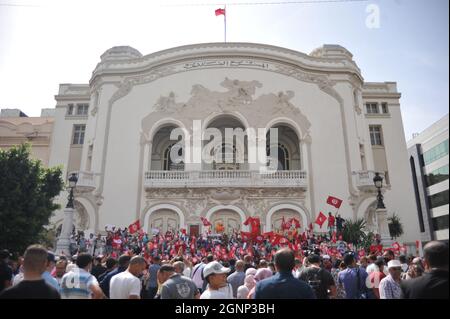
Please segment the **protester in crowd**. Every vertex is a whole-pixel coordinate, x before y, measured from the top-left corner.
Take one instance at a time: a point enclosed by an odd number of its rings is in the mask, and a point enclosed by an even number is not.
[[[256,273],[254,277],[255,282],[255,286],[252,288],[248,294],[247,299],[253,299],[255,298],[255,294],[256,284],[257,283],[265,279],[269,278],[273,275],[272,271],[268,268],[259,268]]]
[[[214,256],[210,254],[206,258],[206,260],[203,266],[200,270],[202,271],[200,275],[201,275],[201,280],[202,284],[201,288],[201,292],[205,291],[208,284],[204,276],[204,267],[208,264],[214,261]],[[194,281],[195,283],[195,280]]]
[[[55,274],[55,278],[58,283],[59,287],[61,285],[62,279],[62,278],[66,272],[67,264],[68,266],[68,261],[65,259],[59,259],[56,264],[55,268],[56,268]]]
[[[91,272],[93,259],[91,255],[87,253],[81,253],[77,256],[76,263],[77,267],[64,275],[61,281],[61,297],[64,299],[102,299],[105,297],[100,287],[96,278],[89,273]]]
[[[402,281],[401,286],[401,297],[407,299],[449,299],[449,249],[448,244],[438,241],[433,241],[426,244],[423,251],[424,253],[424,265],[425,271],[422,276],[409,280]]]
[[[106,275],[100,284],[100,286],[102,290],[106,297],[110,298],[110,290],[109,292],[110,286],[110,282],[113,276],[114,276],[124,271],[128,268],[131,257],[128,255],[123,255],[119,257],[118,263],[118,267]]]
[[[369,273],[369,277],[368,283],[367,285],[369,289],[368,291],[369,299],[380,299],[379,286],[381,280],[387,276],[384,273],[384,269],[385,263],[383,256],[379,256],[376,260],[374,264],[377,266],[376,270]]]
[[[161,261],[159,256],[154,256],[151,264],[148,270],[148,282],[146,286],[146,292],[145,298],[152,299],[154,298],[157,293],[158,289],[158,280],[157,278],[159,269],[161,268]]]
[[[0,292],[0,299],[60,299],[60,294],[54,287],[50,285],[42,278],[42,274],[46,271],[48,264],[48,252],[42,245],[33,245],[28,247],[24,255],[23,274],[24,277],[22,281],[15,286],[6,289]],[[3,256],[7,256],[5,253]]]
[[[249,255],[245,255],[247,256],[244,256],[244,264],[245,262],[244,271],[245,271],[250,268],[256,268],[256,267],[253,263],[253,257]]]
[[[405,273],[406,273],[409,267],[408,262],[407,264],[407,259],[405,255],[400,255],[399,258],[399,260],[401,264],[402,272]]]
[[[139,256],[135,256],[130,259],[128,268],[124,271],[117,274],[112,277],[110,283],[110,299],[141,299],[141,282],[140,277],[142,273],[147,266],[144,258]]]
[[[315,293],[317,299],[325,299],[334,298],[336,295],[336,288],[334,280],[331,274],[325,269],[320,266],[320,256],[315,254],[308,255],[308,259],[310,266],[304,269],[301,273],[299,278],[309,284]]]
[[[365,270],[366,270],[366,269],[368,265],[368,258],[365,256],[364,256],[360,258],[359,263],[360,267]]]
[[[233,290],[231,285],[227,284],[227,275],[230,271],[230,269],[222,266],[219,262],[213,261],[204,266],[203,273],[203,277],[207,283],[207,289],[201,294],[200,299],[233,299]],[[226,288],[226,291],[225,291],[221,288]]]
[[[158,279],[161,284],[161,292],[160,299],[200,299],[200,294],[196,285],[191,279],[187,277],[182,275],[181,272],[178,272],[177,273],[175,263],[174,266],[166,265],[162,265],[159,271]]]
[[[335,223],[336,219],[332,214],[330,211],[328,214],[328,231],[330,235],[334,232],[335,228]]]
[[[99,276],[98,281],[101,283],[106,276],[117,267],[118,263],[118,262],[115,258],[109,257],[106,260],[105,264],[106,268],[106,271],[100,275]]]
[[[301,260],[296,258],[295,261],[295,265],[293,271],[293,276],[298,279],[301,273],[304,268]]]
[[[9,259],[12,255],[9,251],[5,249],[0,252],[0,292],[9,287],[12,285],[13,276],[13,272],[10,266],[8,265]]]
[[[424,267],[422,261],[420,257],[412,258],[412,259],[406,273],[402,273],[402,280],[407,280],[417,278],[423,275],[424,271]]]
[[[384,278],[380,281],[379,287],[379,291],[380,299],[400,299],[401,294],[401,290],[400,286],[402,269],[401,264],[399,260],[390,260],[387,265],[389,273],[389,275]]]
[[[344,286],[347,299],[365,299],[367,296],[366,279],[368,276],[366,271],[356,265],[355,257],[353,253],[346,253],[344,257],[344,261],[346,269],[339,272],[338,279],[338,283]]]
[[[247,299],[248,296],[251,290],[256,287],[256,282],[254,278],[254,275],[250,274],[246,276],[244,280],[244,284],[242,286],[238,287],[237,294],[237,299]]]
[[[94,258],[94,265],[92,269],[91,274],[98,280],[100,275],[102,275],[107,269],[106,267],[102,265],[103,259],[104,256],[100,255],[98,255],[98,256]]]
[[[277,274],[269,278],[263,280],[257,283],[255,291],[255,299],[314,299],[315,297],[312,288],[304,282],[293,277],[292,272],[295,265],[295,256],[292,250],[285,248],[280,250],[276,253],[274,258]]]
[[[331,272],[333,265],[331,259],[329,255],[324,255],[322,258],[323,264],[323,268],[327,270],[327,271],[331,273]]]
[[[336,219],[336,223],[337,233],[340,234],[342,233],[344,225],[345,220],[338,214],[337,213]]]
[[[43,279],[49,284],[53,286],[55,289],[59,291],[60,287],[57,280],[51,275],[51,274],[56,264],[55,254],[49,251],[48,252],[47,267],[45,272],[42,275]]]
[[[229,265],[230,271],[229,276],[235,272],[236,270],[235,268],[237,260],[233,258],[229,260]]]
[[[369,263],[365,270],[369,275],[371,272],[378,271],[378,268],[375,262],[377,261],[377,256],[375,254],[371,254],[370,256],[369,254],[368,261]]]
[[[273,262],[269,262],[268,264],[268,268],[272,271],[273,275],[277,272],[276,271],[275,264]]]
[[[235,269],[234,273],[228,276],[227,281],[229,283],[230,283],[233,289],[233,295],[235,299],[237,296],[237,291],[240,286],[244,285],[245,275],[244,268],[245,266],[244,261],[240,260],[239,259],[236,263]]]

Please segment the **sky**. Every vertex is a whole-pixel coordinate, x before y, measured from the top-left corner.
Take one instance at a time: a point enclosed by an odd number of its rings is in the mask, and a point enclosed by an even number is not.
[[[168,0],[164,1],[134,0],[0,0],[0,108],[19,108],[29,116],[39,116],[42,108],[53,108],[56,103],[54,99],[60,83],[87,83],[102,53],[113,46],[124,45],[132,46],[144,55],[169,48],[187,44],[224,41],[224,28],[223,17],[215,17],[214,10],[227,4],[227,42],[246,42],[270,44],[308,53],[324,44],[339,44],[348,49],[361,70],[365,81],[396,81],[402,96],[400,100],[406,139],[410,139],[413,133],[422,131],[449,112],[449,0],[347,0],[341,3],[321,0],[298,0],[305,3],[248,5],[257,2],[270,2],[270,0],[225,0],[221,1],[195,0]]]

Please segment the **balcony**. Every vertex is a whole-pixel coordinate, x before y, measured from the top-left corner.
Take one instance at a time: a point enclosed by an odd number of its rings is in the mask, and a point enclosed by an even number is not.
[[[76,190],[82,193],[85,193],[93,191],[96,187],[95,177],[95,173],[93,172],[81,171],[70,172],[73,173],[77,174],[78,180],[76,186]]]
[[[157,188],[177,188],[224,187],[240,187],[249,188],[272,187],[280,187],[285,188],[290,187],[307,188],[307,175],[305,171],[292,170],[290,171],[279,171],[272,173],[261,173],[257,171],[229,170],[210,170],[206,171],[150,171],[145,173],[144,185],[146,189]]]
[[[364,191],[376,191],[376,187],[375,187],[373,179],[375,176],[375,171],[356,171],[358,172],[353,172],[354,182],[354,184],[359,190]],[[380,173],[380,176],[383,177],[383,188],[385,185],[385,177],[383,173]]]

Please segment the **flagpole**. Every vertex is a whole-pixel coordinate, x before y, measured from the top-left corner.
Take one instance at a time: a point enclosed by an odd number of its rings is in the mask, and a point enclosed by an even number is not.
[[[227,14],[226,5],[224,5],[224,12],[225,10],[224,19],[224,37],[225,43],[227,42],[226,37],[226,16]]]

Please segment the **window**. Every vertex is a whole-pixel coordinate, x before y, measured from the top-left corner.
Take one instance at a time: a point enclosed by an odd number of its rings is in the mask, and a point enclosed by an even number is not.
[[[282,144],[279,143],[277,148],[278,156],[278,161],[277,170],[289,170],[290,165],[290,161],[289,152],[286,146]],[[271,151],[268,145],[266,148],[268,158],[269,157],[271,156]],[[267,166],[271,163],[268,161]]]
[[[72,144],[77,145],[82,144],[84,143],[85,129],[86,125],[74,125],[74,131],[73,135]]]
[[[423,153],[424,162],[425,166],[449,154],[449,143],[448,139],[443,142],[437,145],[431,149]]]
[[[432,209],[433,208],[439,207],[444,205],[449,204],[449,190],[445,190],[445,191],[440,192],[430,196],[428,196],[429,207]]]
[[[378,103],[366,103],[366,108],[367,114],[377,114],[379,113],[378,108]]]
[[[163,170],[169,171],[174,170],[184,170],[184,165],[183,161],[176,163],[173,162],[170,154],[173,147],[179,148],[178,149],[178,156],[183,156],[183,151],[182,147],[179,146],[179,144],[173,144],[169,146],[168,146],[164,152],[163,165]]]
[[[388,108],[388,104],[386,102],[382,102],[384,103],[381,103],[382,113],[384,114],[388,114],[389,112]]]
[[[432,219],[433,225],[433,230],[436,231],[442,230],[449,229],[449,215],[443,215],[445,216],[440,216]]]
[[[370,125],[369,127],[371,143],[373,145],[383,145],[382,139],[382,135],[381,126],[379,125]]]
[[[77,104],[77,115],[88,115],[88,109],[89,105],[87,104]]]
[[[67,115],[73,115],[74,107],[74,105],[72,104],[68,104],[67,113]]]
[[[431,186],[435,184],[439,183],[449,178],[449,166],[448,164],[446,165],[433,171],[427,175],[425,175],[426,181],[426,186]]]

